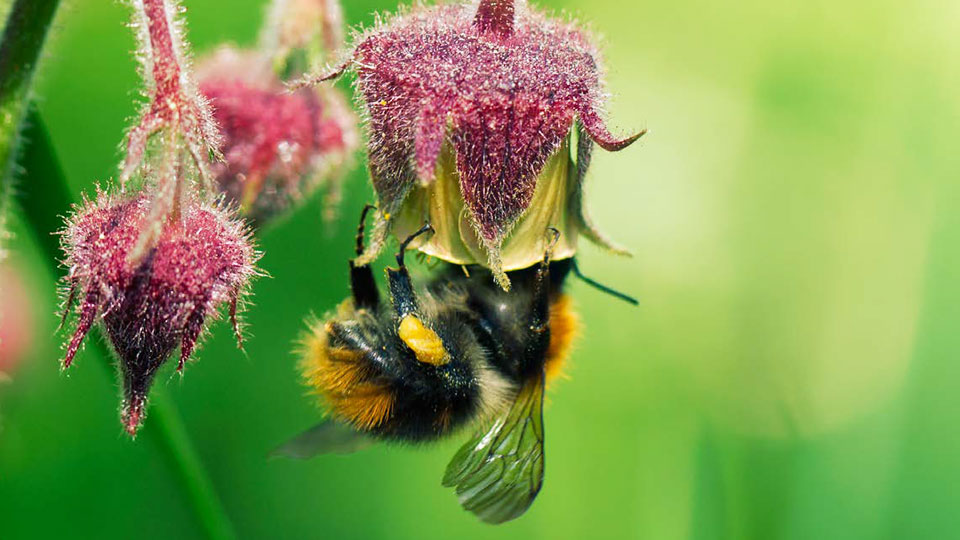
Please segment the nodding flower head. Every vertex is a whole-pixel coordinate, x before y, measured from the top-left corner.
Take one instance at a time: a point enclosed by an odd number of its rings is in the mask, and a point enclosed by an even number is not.
[[[357,72],[357,84],[366,106],[371,178],[379,199],[380,220],[369,250],[358,262],[374,259],[390,229],[399,237],[428,218],[438,233],[417,247],[423,252],[460,264],[478,263],[490,266],[504,289],[509,285],[504,271],[534,265],[542,252],[543,231],[550,226],[560,230],[564,239],[556,252],[558,258],[573,256],[578,232],[600,241],[581,207],[581,185],[593,142],[612,152],[627,147],[643,133],[619,140],[604,125],[602,112],[605,99],[599,54],[589,36],[575,24],[558,21],[513,0],[483,0],[476,2],[413,8],[359,36],[349,60],[333,73],[319,77],[316,81],[334,78],[348,68]]]
[[[236,317],[237,306],[255,272],[253,265],[257,256],[246,233],[238,221],[230,219],[220,208],[191,199],[182,206],[178,216],[166,220],[151,248],[134,262],[129,257],[151,212],[149,196],[115,197],[100,192],[95,201],[86,201],[68,221],[61,241],[69,272],[66,279],[69,292],[64,307],[65,320],[76,302],[77,323],[63,362],[64,369],[70,366],[85,336],[98,319],[117,356],[123,389],[122,420],[127,432],[134,435],[143,418],[149,387],[157,371],[179,345],[179,372],[190,357],[210,320],[216,317],[220,306],[227,302],[236,336],[241,339]]]
[[[257,51],[243,51],[224,46],[198,65],[199,91],[212,103],[214,116],[221,130],[223,161],[213,164],[212,171],[217,187],[255,223],[260,224],[289,209],[321,185],[328,192],[326,210],[332,212],[339,197],[339,182],[357,145],[356,120],[338,91],[333,88],[302,89],[289,93],[271,68],[268,56]]]

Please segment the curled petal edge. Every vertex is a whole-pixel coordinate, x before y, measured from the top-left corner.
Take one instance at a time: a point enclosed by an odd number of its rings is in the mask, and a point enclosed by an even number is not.
[[[579,116],[581,125],[593,141],[597,143],[603,149],[610,152],[616,152],[627,148],[647,133],[646,128],[626,138],[618,138],[611,133],[597,113],[593,111],[583,111]]]

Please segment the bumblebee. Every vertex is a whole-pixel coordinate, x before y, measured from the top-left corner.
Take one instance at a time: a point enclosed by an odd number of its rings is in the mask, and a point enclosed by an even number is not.
[[[402,242],[396,258],[398,267],[386,269],[390,301],[382,300],[370,266],[350,263],[351,295],[328,320],[313,324],[302,346],[301,365],[306,382],[320,397],[331,418],[285,445],[279,453],[302,458],[320,453],[352,451],[375,439],[416,443],[437,440],[471,424],[480,427],[453,457],[443,478],[443,485],[454,488],[463,507],[488,523],[503,523],[525,513],[541,489],[544,472],[543,397],[546,382],[559,372],[577,328],[577,320],[562,289],[573,260],[551,261],[549,246],[538,266],[509,274],[515,286],[509,294],[496,285],[488,272],[478,268],[468,274],[459,267],[449,265],[419,291],[414,289],[403,257],[408,244],[420,235],[432,233],[428,224]],[[357,255],[363,252],[363,215],[357,238]]]

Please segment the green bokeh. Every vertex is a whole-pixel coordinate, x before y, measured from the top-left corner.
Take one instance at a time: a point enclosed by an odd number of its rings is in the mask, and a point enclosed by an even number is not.
[[[261,236],[262,266],[271,276],[256,283],[245,354],[237,352],[226,325],[219,323],[183,378],[162,374],[238,531],[244,538],[466,538],[496,536],[519,538],[948,538],[960,532],[960,357],[960,166],[956,143],[960,119],[960,3],[945,1],[643,2],[573,0],[544,2],[551,9],[568,9],[603,34],[615,129],[650,128],[642,142],[619,154],[598,153],[591,172],[588,203],[601,227],[636,254],[624,260],[585,246],[580,265],[593,277],[639,296],[642,305],[635,309],[578,284],[571,285],[586,326],[564,380],[552,390],[546,416],[547,476],[543,492],[527,516],[497,529],[479,524],[438,481],[458,441],[423,448],[379,447],[354,455],[294,462],[264,458],[271,448],[319,417],[297,380],[292,349],[306,314],[328,311],[345,296],[353,217],[370,195],[361,158],[349,181],[341,223],[324,225],[317,200]],[[54,284],[27,231],[15,220],[14,263],[23,270],[35,304],[36,347],[0,395],[0,537],[195,537],[199,529],[170,472],[170,465],[150,441],[149,417],[143,436],[133,443],[120,431],[114,375],[82,354],[68,375],[58,372]],[[132,118],[137,87],[126,8],[118,2],[74,0],[66,1],[39,74],[39,106],[75,193],[88,192],[115,172],[122,133]],[[188,0],[189,37],[200,53],[225,40],[252,44],[260,21],[263,0]],[[390,1],[346,1],[348,23],[370,25],[373,11],[393,9]]]

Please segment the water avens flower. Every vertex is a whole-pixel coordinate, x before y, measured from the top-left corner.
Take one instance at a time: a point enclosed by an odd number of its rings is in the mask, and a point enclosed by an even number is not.
[[[229,304],[231,321],[239,343],[240,333],[236,317],[237,307],[253,276],[256,254],[242,225],[216,206],[190,201],[182,207],[181,215],[164,223],[157,241],[137,263],[130,265],[129,256],[150,213],[150,198],[143,195],[127,197],[99,193],[96,200],[84,202],[69,220],[61,240],[69,273],[66,279],[69,290],[64,311],[65,319],[76,302],[77,324],[63,360],[64,369],[70,366],[84,338],[95,322],[99,320],[118,358],[123,390],[122,420],[127,431],[133,436],[142,420],[148,389],[157,371],[178,346],[180,350],[178,370],[182,371],[210,320],[216,318],[220,305]]]
[[[556,20],[514,0],[486,0],[428,7],[418,5],[359,36],[348,61],[331,74],[319,77],[316,81],[335,78],[348,68],[354,70],[367,114],[368,149],[372,181],[379,200],[378,221],[369,250],[356,262],[363,265],[378,255],[390,230],[400,239],[429,220],[437,234],[412,248],[457,264],[483,263],[491,268],[502,287],[510,287],[505,272],[534,265],[542,253],[543,231],[552,226],[560,231],[562,240],[555,250],[555,258],[572,257],[579,233],[612,248],[591,226],[582,206],[582,185],[593,142],[612,152],[625,148],[644,132],[622,139],[612,135],[603,122],[604,93],[599,53],[588,35],[575,24]]]
[[[238,205],[243,215],[260,224],[290,209],[319,187],[324,187],[327,195],[326,210],[333,211],[339,196],[339,184],[357,144],[356,121],[339,92],[335,88],[300,89],[290,93],[271,68],[270,58],[261,51],[246,51],[224,46],[200,63],[198,69],[199,90],[212,104],[214,117],[221,129],[223,161],[212,164],[212,172],[217,188]]]
[[[144,418],[149,387],[158,370],[179,346],[179,372],[192,354],[205,329],[223,304],[229,304],[235,333],[240,338],[236,317],[237,305],[256,272],[253,266],[257,257],[241,221],[232,217],[233,208],[212,201],[209,158],[217,152],[220,138],[206,99],[197,92],[188,61],[188,46],[182,36],[181,8],[176,0],[131,0],[148,103],[128,135],[127,155],[121,167],[119,195],[99,192],[95,200],[85,200],[68,220],[61,242],[69,272],[66,281],[68,291],[64,311],[64,323],[76,305],[76,327],[66,349],[62,367],[69,368],[85,336],[98,320],[116,355],[123,388],[121,415],[125,429],[133,436]],[[134,176],[141,180],[132,192],[126,184]]]

